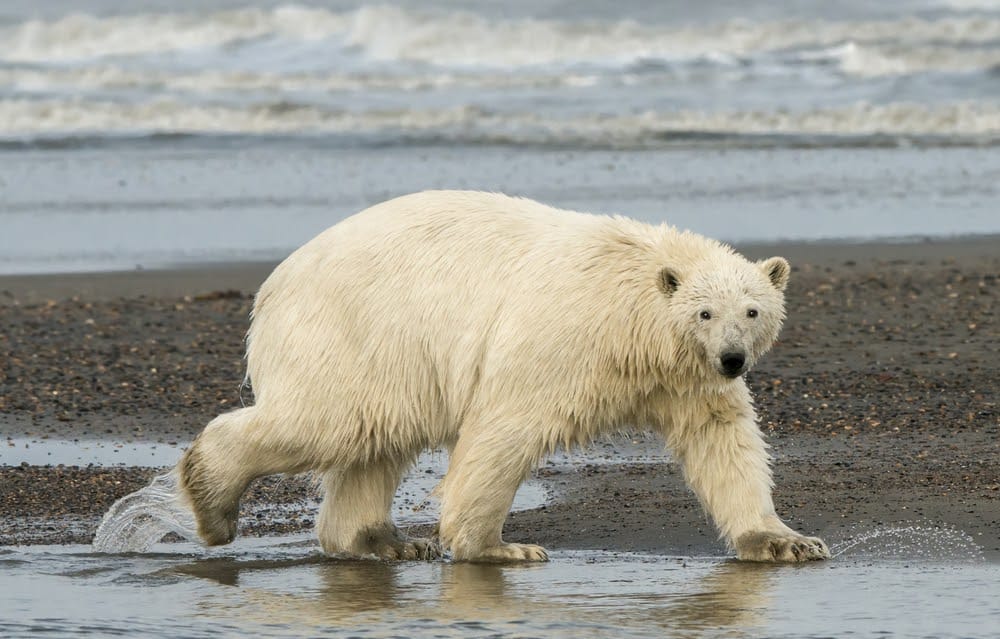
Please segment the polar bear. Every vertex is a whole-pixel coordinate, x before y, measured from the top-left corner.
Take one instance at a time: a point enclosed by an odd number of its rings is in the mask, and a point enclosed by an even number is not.
[[[234,539],[240,497],[254,477],[310,471],[320,474],[324,495],[317,521],[318,536],[325,552],[386,558],[435,558],[449,548],[455,560],[500,562],[548,560],[541,546],[504,542],[500,533],[518,487],[546,455],[634,425],[660,432],[723,539],[741,560],[799,561],[829,557],[825,543],[790,530],[775,513],[768,456],[743,374],[773,345],[782,323],[789,264],[779,256],[754,264],[719,242],[663,225],[555,209],[532,200],[485,192],[427,191],[380,203],[335,225],[292,253],[261,285],[252,310],[246,357],[255,404],[218,416],[201,433],[178,464],[181,490],[205,544],[224,544]],[[391,502],[402,476],[422,450],[439,446],[450,451],[449,468],[437,491],[441,497],[440,542],[406,538],[390,519]]]

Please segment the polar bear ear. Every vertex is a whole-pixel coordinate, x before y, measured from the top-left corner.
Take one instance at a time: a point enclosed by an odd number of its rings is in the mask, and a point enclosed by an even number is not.
[[[658,280],[659,286],[662,292],[668,296],[672,295],[677,289],[680,284],[674,271],[668,267],[664,267],[659,271]]]
[[[757,263],[776,289],[782,291],[786,288],[790,275],[790,265],[783,257],[772,257],[768,259]]]

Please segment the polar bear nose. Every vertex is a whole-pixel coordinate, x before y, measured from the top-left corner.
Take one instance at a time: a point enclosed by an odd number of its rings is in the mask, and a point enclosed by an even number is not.
[[[736,377],[742,373],[745,363],[745,356],[742,352],[730,351],[722,354],[720,360],[723,373],[730,377]]]

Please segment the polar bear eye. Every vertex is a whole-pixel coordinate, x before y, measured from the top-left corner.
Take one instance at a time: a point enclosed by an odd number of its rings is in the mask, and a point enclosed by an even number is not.
[[[702,311],[701,311],[699,317],[703,320],[709,320],[713,317],[712,316],[710,312],[706,310]]]
[[[756,318],[758,315],[758,311],[755,309],[749,309],[747,312],[747,317],[752,318]]]

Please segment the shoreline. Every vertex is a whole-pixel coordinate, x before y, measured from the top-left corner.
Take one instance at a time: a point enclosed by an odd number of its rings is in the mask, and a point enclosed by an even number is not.
[[[181,297],[211,292],[239,291],[252,294],[281,260],[206,262],[165,266],[161,268],[18,274],[0,274],[0,305],[33,304],[76,297],[90,301],[99,301],[127,297]],[[761,259],[774,255],[782,255],[791,262],[793,268],[804,265],[815,267],[840,265],[847,261],[862,264],[883,261],[906,260],[919,264],[934,261],[971,257],[988,257],[1000,251],[1000,234],[948,237],[926,237],[859,240],[848,239],[738,243],[731,244],[736,250],[750,259]]]
[[[835,540],[847,535],[921,522],[962,531],[980,544],[987,559],[1000,562],[1000,413],[996,401],[1000,372],[1000,333],[996,324],[1000,237],[988,236],[907,244],[890,243],[745,245],[737,248],[753,259],[779,254],[793,262],[792,279],[787,292],[788,318],[778,344],[748,377],[773,454],[778,512],[794,527]],[[275,264],[270,262],[202,266],[156,271],[0,276],[0,340],[6,355],[0,373],[0,446],[10,437],[159,442],[188,442],[213,416],[239,405],[238,387],[243,374],[243,337],[253,293]],[[543,507],[510,515],[505,531],[509,540],[535,542],[556,549],[595,549],[717,556],[725,552],[699,506],[672,464],[639,462],[595,464],[586,462],[538,470],[537,480],[559,497]],[[105,467],[0,465],[0,545],[88,542],[103,512],[115,499],[144,485],[155,471],[142,465]],[[245,534],[279,534],[312,528],[308,480],[275,478],[256,483],[245,502]],[[270,516],[269,505],[280,506],[281,518]]]

